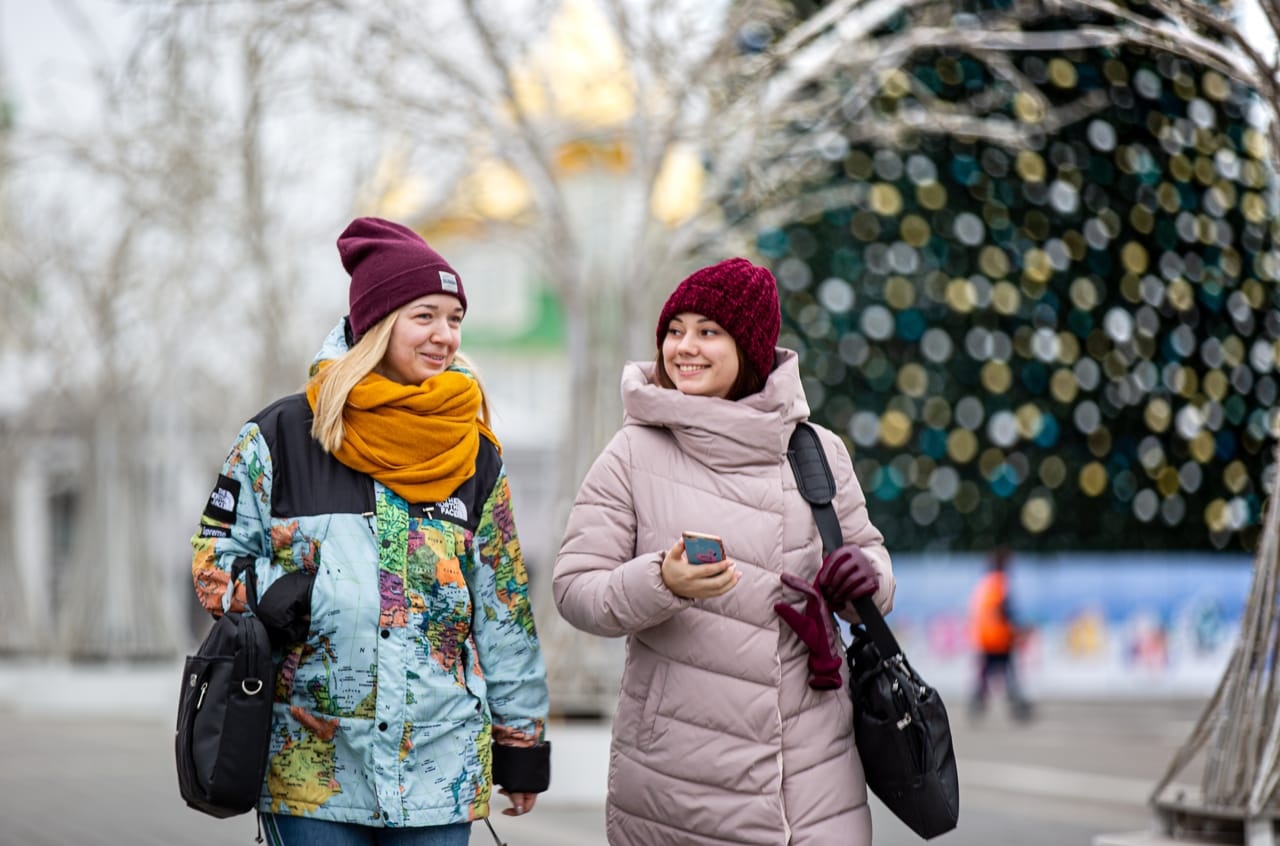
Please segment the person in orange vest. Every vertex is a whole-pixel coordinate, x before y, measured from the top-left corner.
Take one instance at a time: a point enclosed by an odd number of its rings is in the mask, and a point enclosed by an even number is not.
[[[980,658],[977,681],[970,703],[970,717],[978,717],[985,712],[987,696],[992,678],[998,676],[1002,679],[1012,716],[1021,722],[1031,717],[1031,706],[1025,698],[1018,683],[1014,657],[1016,648],[1026,634],[1015,622],[1009,596],[1007,571],[1010,553],[1006,547],[999,547],[992,553],[988,571],[975,587],[970,599],[970,614],[974,643]]]

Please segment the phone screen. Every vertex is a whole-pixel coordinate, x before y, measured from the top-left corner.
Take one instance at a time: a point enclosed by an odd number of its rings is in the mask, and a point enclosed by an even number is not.
[[[720,538],[714,536],[691,533],[683,534],[686,556],[690,563],[697,564],[715,563],[724,560],[725,556],[723,544]]]

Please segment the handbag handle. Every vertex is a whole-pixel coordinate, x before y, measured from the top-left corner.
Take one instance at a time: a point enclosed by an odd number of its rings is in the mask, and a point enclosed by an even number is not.
[[[245,575],[246,599],[250,611],[256,616],[258,615],[258,605],[256,568],[254,559],[247,556],[242,556],[234,559],[230,574],[229,589],[234,591],[236,582],[242,573]]]
[[[788,456],[800,493],[810,505],[822,540],[824,557],[843,544],[843,536],[833,504],[835,489],[834,478],[817,433],[808,423],[800,422],[794,429],[789,442]],[[882,657],[891,657],[902,654],[902,650],[870,595],[853,599],[853,605]]]

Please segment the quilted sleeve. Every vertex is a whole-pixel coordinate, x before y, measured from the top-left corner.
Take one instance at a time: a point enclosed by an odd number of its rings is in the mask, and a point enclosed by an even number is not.
[[[228,591],[231,570],[238,559],[259,568],[260,585],[264,567],[270,562],[270,510],[272,467],[269,449],[256,423],[249,423],[243,427],[225,462],[200,519],[199,529],[191,540],[193,549],[192,574],[197,597],[203,607],[216,617],[227,611],[242,611],[246,608],[244,583],[238,584],[233,592]]]
[[[619,432],[589,470],[575,499],[555,566],[553,588],[556,605],[562,616],[576,628],[605,637],[622,636],[658,625],[694,602],[674,595],[662,580],[660,568],[667,550],[636,551],[636,510],[632,495],[628,440],[625,431]]]

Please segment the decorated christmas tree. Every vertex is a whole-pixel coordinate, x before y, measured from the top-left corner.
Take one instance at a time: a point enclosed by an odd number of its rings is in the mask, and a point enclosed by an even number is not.
[[[1266,492],[1272,484],[1280,330],[1280,256],[1273,241],[1274,205],[1265,136],[1254,124],[1249,93],[1217,73],[1168,56],[1129,49],[1009,54],[1013,69],[1059,105],[1082,104],[1081,115],[1019,150],[971,139],[923,134],[891,147],[853,145],[833,169],[832,183],[850,185],[857,200],[849,207],[760,235],[758,248],[773,261],[783,294],[784,344],[799,349],[814,418],[846,437],[874,519],[898,550],[983,550],[1002,543],[1021,549],[1254,549]],[[907,72],[886,75],[877,108],[900,109],[918,85],[954,102],[1003,88],[984,65],[957,52],[924,56]],[[1033,101],[1008,89],[1010,118],[1034,123]]]

